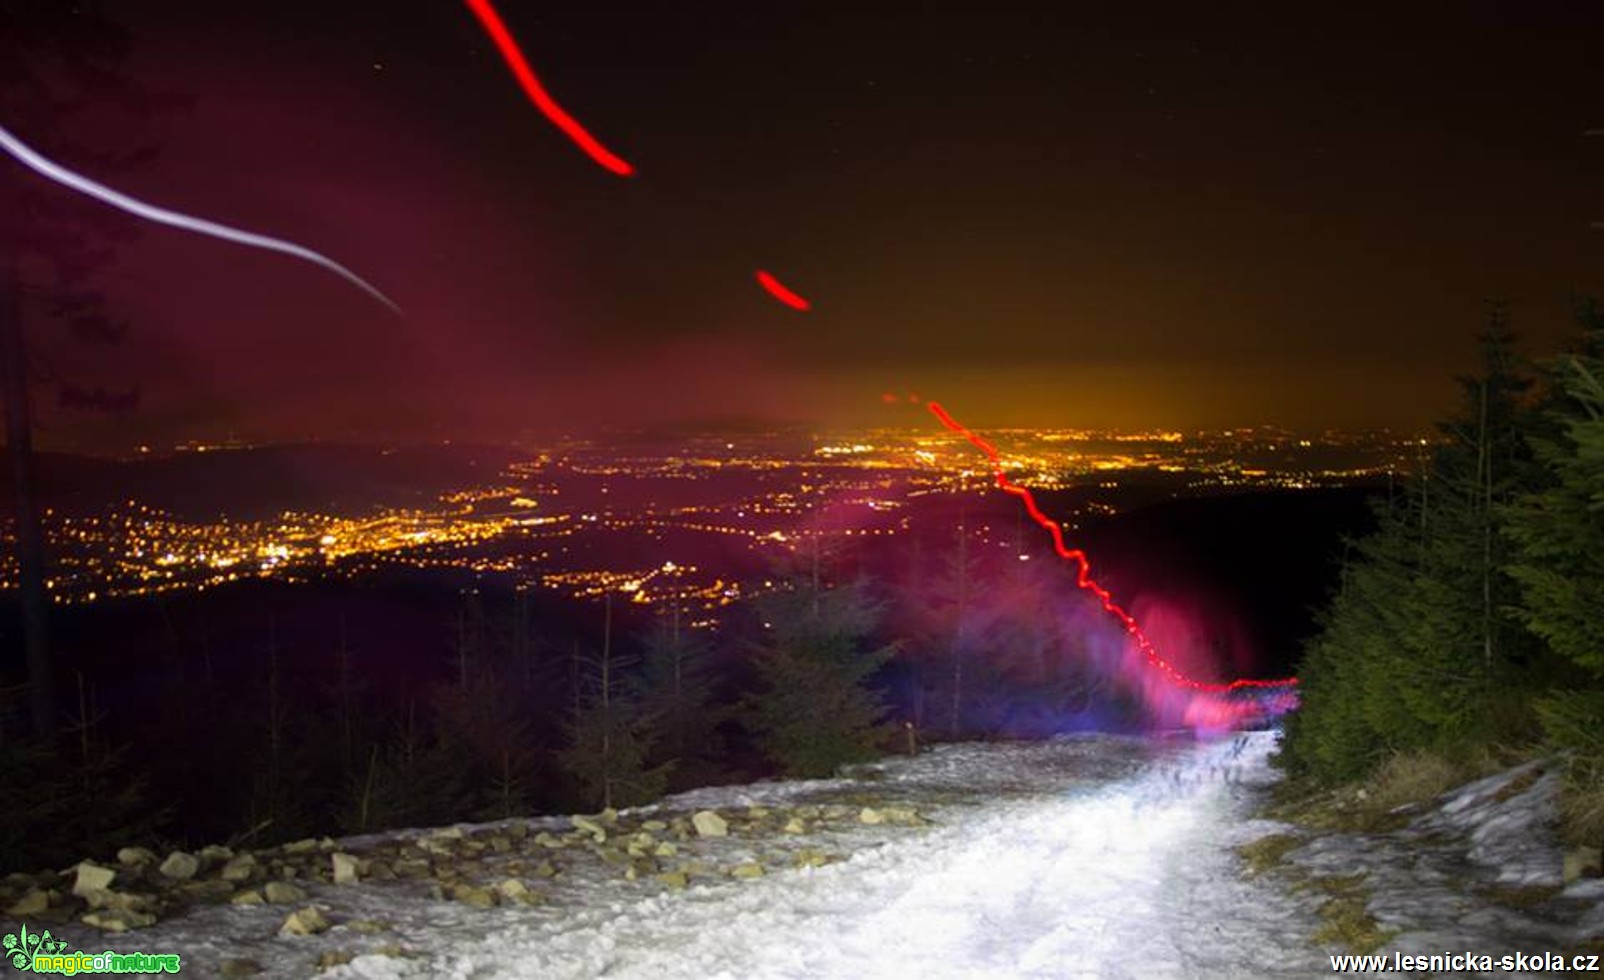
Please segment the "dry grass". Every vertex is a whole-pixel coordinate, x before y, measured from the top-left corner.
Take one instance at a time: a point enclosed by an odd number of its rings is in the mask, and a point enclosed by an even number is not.
[[[1560,806],[1564,838],[1570,843],[1597,846],[1604,844],[1604,778],[1595,777],[1591,779],[1573,779],[1566,787],[1561,797]]]
[[[1304,841],[1301,837],[1291,834],[1271,834],[1235,848],[1237,853],[1247,863],[1247,873],[1249,877],[1260,875],[1281,865],[1289,852],[1302,845]]]
[[[1312,937],[1316,943],[1339,947],[1358,954],[1370,953],[1384,945],[1397,935],[1396,931],[1383,928],[1367,909],[1369,890],[1360,880],[1353,880],[1356,876],[1342,876],[1323,889],[1335,894],[1317,910],[1323,924]],[[1325,879],[1317,879],[1315,884],[1319,884]]]
[[[1364,784],[1366,809],[1388,813],[1400,806],[1424,803],[1446,792],[1463,781],[1464,769],[1440,753],[1427,750],[1415,750],[1394,754]]]

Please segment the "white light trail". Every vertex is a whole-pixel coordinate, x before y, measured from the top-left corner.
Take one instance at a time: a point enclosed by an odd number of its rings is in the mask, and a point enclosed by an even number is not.
[[[381,291],[341,264],[317,252],[291,242],[243,230],[156,206],[129,196],[55,163],[30,147],[4,127],[0,125],[0,147],[21,163],[48,179],[124,211],[153,222],[179,228],[243,245],[281,253],[313,263],[336,274],[383,304],[399,316],[402,310]]]

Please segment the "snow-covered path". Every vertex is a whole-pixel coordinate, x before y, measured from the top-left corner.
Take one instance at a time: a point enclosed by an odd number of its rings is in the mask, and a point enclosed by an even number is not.
[[[1268,781],[1275,736],[1264,733],[1204,743],[1096,736],[1043,742],[950,745],[910,758],[892,758],[841,779],[763,783],[698,790],[593,823],[560,816],[383,834],[258,851],[255,877],[149,927],[107,936],[75,923],[57,929],[78,948],[177,952],[187,974],[273,978],[638,978],[1170,977],[1321,976],[1330,966],[1308,937],[1318,928],[1311,900],[1268,876],[1246,879],[1234,846],[1282,827],[1250,819]],[[692,831],[691,815],[704,809],[728,817],[728,835]],[[291,911],[323,920],[306,936],[280,930]],[[264,879],[291,878],[296,897],[263,899]],[[328,870],[343,860],[361,879],[334,884]]]
[[[434,975],[466,978],[559,977],[1124,977],[1309,976],[1327,963],[1304,938],[1314,929],[1305,914],[1266,898],[1265,884],[1244,882],[1230,846],[1255,834],[1242,824],[1251,786],[1264,781],[1272,737],[1254,734],[1234,741],[1173,747],[1154,758],[1099,761],[1125,771],[1105,781],[1050,756],[1083,750],[1073,742],[1034,747],[965,746],[942,750],[935,762],[887,775],[916,799],[933,783],[998,783],[1016,792],[942,809],[937,828],[902,834],[857,851],[847,862],[744,882],[726,882],[520,921],[511,916],[492,933],[443,939],[429,960],[405,965]],[[401,962],[371,963],[364,958],[345,968],[352,975],[395,974]],[[1030,763],[1056,761],[1044,774]]]

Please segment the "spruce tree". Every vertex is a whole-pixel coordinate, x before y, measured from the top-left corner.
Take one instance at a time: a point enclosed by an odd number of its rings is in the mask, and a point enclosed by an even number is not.
[[[769,632],[755,652],[758,690],[745,701],[745,721],[762,751],[786,776],[819,777],[831,775],[840,765],[872,759],[886,735],[884,704],[869,685],[870,678],[893,654],[892,646],[873,647],[871,639],[881,614],[862,585],[831,587],[807,579],[763,601],[760,608]]]

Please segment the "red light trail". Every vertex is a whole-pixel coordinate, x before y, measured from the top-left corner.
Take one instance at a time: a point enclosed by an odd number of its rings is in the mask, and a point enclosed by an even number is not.
[[[931,400],[926,407],[946,428],[963,436],[986,455],[991,463],[1000,489],[1020,499],[1033,520],[1050,533],[1057,553],[1063,559],[1075,562],[1078,567],[1076,585],[1098,598],[1103,608],[1121,622],[1151,665],[1177,686],[1214,693],[1228,693],[1248,688],[1271,689],[1290,687],[1298,683],[1296,677],[1270,680],[1242,679],[1222,684],[1199,681],[1187,676],[1159,655],[1134,618],[1115,602],[1110,593],[1091,578],[1089,560],[1083,551],[1066,547],[1061,525],[1042,513],[1028,489],[1009,480],[1004,470],[996,448],[952,417],[940,404]]]
[[[799,311],[806,311],[810,309],[810,303],[804,298],[782,284],[766,271],[758,270],[755,275],[758,283],[773,296],[782,303]]]
[[[542,113],[600,166],[620,176],[629,177],[635,172],[633,166],[607,149],[591,135],[551,97],[536,76],[511,33],[489,0],[465,0],[468,6],[497,47],[512,73],[530,100]]]

